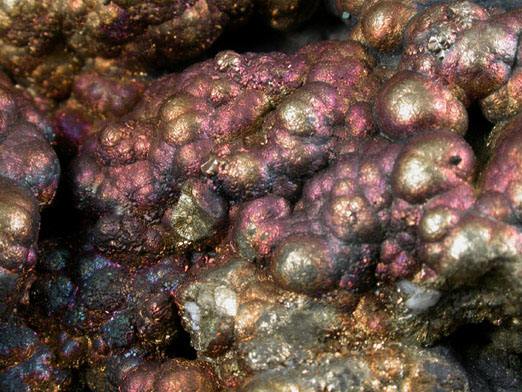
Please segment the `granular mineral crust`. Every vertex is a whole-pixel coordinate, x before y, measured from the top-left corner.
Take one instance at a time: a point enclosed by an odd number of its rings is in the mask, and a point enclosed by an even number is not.
[[[305,295],[287,292],[278,287],[261,271],[246,260],[236,258],[221,267],[202,272],[195,281],[184,286],[178,296],[184,326],[192,336],[194,346],[201,356],[215,365],[222,383],[233,390],[248,391],[330,390],[346,391],[391,390],[398,388],[419,391],[470,391],[466,373],[447,350],[440,348],[418,348],[410,343],[393,341],[387,329],[390,320],[385,310],[379,308],[378,300],[371,295],[362,298],[356,308],[339,308],[334,300],[315,300]]]

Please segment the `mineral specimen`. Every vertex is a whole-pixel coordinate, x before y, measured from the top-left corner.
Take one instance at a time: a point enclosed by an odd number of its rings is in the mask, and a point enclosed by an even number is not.
[[[55,107],[41,96],[37,104],[54,112],[61,152],[74,157],[68,185],[82,214],[74,232],[42,241],[37,254],[38,209],[52,200],[58,174],[48,142],[54,135],[47,121],[18,89],[3,81],[0,143],[0,232],[3,245],[0,338],[0,384],[8,391],[67,391],[84,385],[93,391],[147,392],[156,391],[346,391],[485,392],[521,390],[522,246],[520,219],[522,212],[522,43],[522,10],[509,1],[329,1],[351,28],[349,40],[316,42],[293,53],[238,53],[228,49],[177,74],[159,76],[142,72],[160,57],[170,62],[206,49],[225,25],[243,22],[254,12],[262,12],[283,29],[314,8],[316,2],[270,1],[115,2],[100,2],[31,3],[22,18],[15,2],[0,34],[0,58],[9,70],[31,81],[33,96],[43,93],[37,78],[48,74],[48,96],[63,96],[74,76],[72,95]],[[194,351],[182,352],[181,340],[189,341]],[[26,128],[42,137],[33,143]],[[1,54],[13,49],[12,61]],[[9,22],[24,20],[17,28]]]

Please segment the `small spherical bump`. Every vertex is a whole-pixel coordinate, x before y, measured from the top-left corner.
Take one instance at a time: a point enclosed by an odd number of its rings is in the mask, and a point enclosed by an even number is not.
[[[377,95],[375,103],[375,113],[377,122],[383,134],[395,139],[402,139],[427,130],[446,130],[451,131],[461,136],[467,131],[468,123],[467,113],[462,103],[455,98],[449,90],[420,74],[412,72],[401,72],[389,80],[381,89]]]
[[[166,392],[174,390],[193,392],[213,392],[217,391],[217,387],[214,375],[209,365],[204,362],[183,360],[181,359],[173,359],[163,364],[155,382],[155,389],[159,392]]]
[[[219,79],[217,80],[213,80],[211,84],[209,95],[213,105],[218,106],[222,105],[228,102],[232,99],[236,97],[240,94],[240,86],[230,81],[223,79]]]
[[[392,52],[398,48],[402,42],[402,38],[403,28],[416,13],[416,9],[399,1],[383,1],[377,2],[372,6],[370,6],[363,11],[359,24],[355,26],[350,35],[351,38],[361,42],[369,46],[375,50],[385,52]]]
[[[122,129],[116,124],[110,124],[101,131],[99,138],[101,146],[106,147],[115,147],[121,140],[123,136]]]
[[[471,148],[464,140],[452,133],[444,131],[434,131],[418,135],[409,140],[395,162],[392,174],[392,187],[395,194],[411,203],[419,203],[443,191],[448,190],[472,179],[475,171],[475,157]]]
[[[201,115],[194,112],[188,112],[180,115],[173,120],[170,121],[163,124],[163,136],[166,142],[174,146],[180,146],[194,141],[198,133],[201,123]]]
[[[234,220],[232,235],[234,243],[238,246],[240,255],[251,261],[269,256],[279,237],[282,233],[282,225],[278,221],[290,216],[291,207],[288,201],[281,197],[270,195],[252,201],[243,203],[240,207]]]
[[[312,295],[327,291],[332,288],[335,284],[340,272],[331,257],[326,241],[320,237],[307,235],[303,235],[289,238],[281,243],[276,249],[273,254],[270,266],[271,273],[276,283],[284,288],[292,291],[306,293]]]
[[[264,183],[261,181],[264,177],[263,168],[255,155],[254,156],[245,152],[241,152],[222,159],[218,159],[217,164],[218,171],[217,176],[219,183],[222,178],[222,185],[224,189],[232,194],[243,193],[250,190],[255,192],[257,185]]]
[[[122,383],[120,387],[120,391],[125,392],[145,392],[154,391],[154,383],[157,370],[153,364],[148,365],[144,365],[136,367],[129,372]]]
[[[226,71],[230,69],[236,72],[240,70],[239,69],[241,64],[241,57],[238,53],[231,51],[224,51],[217,54],[214,60],[216,66],[218,70],[222,72]]]
[[[189,95],[174,95],[166,100],[159,110],[159,118],[164,122],[169,122],[174,120],[181,115],[193,109],[195,105],[194,99]]]
[[[24,244],[29,244],[36,237],[39,221],[38,207],[32,195],[19,185],[9,179],[0,176],[0,202],[3,206],[0,209],[0,223],[1,233],[12,241],[20,242]]]
[[[334,197],[326,204],[325,218],[325,222],[336,237],[344,241],[357,240],[370,240],[378,236],[379,224],[377,216],[373,208],[364,196],[355,194],[351,196],[340,196]]]
[[[423,215],[419,223],[419,236],[422,241],[433,242],[441,240],[458,221],[461,215],[446,207],[440,206],[427,210]]]
[[[324,132],[335,123],[339,121],[340,114],[338,109],[339,103],[339,97],[337,92],[329,84],[317,82],[308,85],[294,93],[280,104],[277,110],[277,115],[282,127],[291,134],[302,137],[319,136],[329,136]]]
[[[284,127],[291,133],[302,136],[310,136],[314,128],[314,121],[313,114],[309,108],[307,107],[305,102],[297,99],[289,100],[283,103],[278,110],[279,116]]]
[[[96,271],[85,283],[81,291],[85,304],[89,309],[94,310],[102,308],[109,312],[119,309],[125,300],[126,279],[123,273],[119,270],[115,268],[108,268],[102,270]]]

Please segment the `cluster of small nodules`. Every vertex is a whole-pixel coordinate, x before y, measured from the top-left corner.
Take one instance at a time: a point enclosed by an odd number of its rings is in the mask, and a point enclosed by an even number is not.
[[[517,4],[509,0],[505,1],[491,2],[487,0],[467,1],[401,0],[374,0],[370,1],[350,0],[330,0],[332,4],[332,11],[353,27],[350,31],[350,38],[360,42],[379,52],[389,54],[399,54],[404,44],[405,33],[415,29],[415,24],[419,22],[423,23],[427,21],[434,26],[438,34],[428,36],[428,48],[439,56],[443,56],[450,46],[455,43],[458,30],[454,29],[455,22],[467,28],[473,20],[485,20],[491,15],[503,13],[505,7],[509,10],[516,8]],[[433,17],[439,18],[440,25],[433,24]]]
[[[226,200],[236,201],[274,193],[291,198],[297,195],[304,180],[329,163],[338,153],[338,143],[346,139],[366,137],[375,131],[369,102],[379,84],[379,79],[372,73],[373,59],[358,43],[348,42],[323,42],[305,47],[293,56],[277,53],[240,55],[233,52],[222,52],[213,59],[191,66],[182,73],[161,77],[146,90],[140,103],[120,120],[108,124],[100,131],[87,138],[73,167],[74,187],[82,209],[91,208],[100,213],[116,213],[141,220],[146,219],[148,228],[155,226],[163,247],[180,246],[212,238],[226,217]],[[128,237],[117,230],[112,230],[114,241],[119,242]],[[189,215],[195,217],[190,221],[181,218]]]
[[[404,39],[404,52],[396,75],[385,82],[376,95],[372,105],[375,122],[381,134],[394,142],[381,141],[376,154],[372,156],[373,141],[359,146],[351,141],[341,148],[342,153],[337,164],[308,182],[293,212],[285,200],[270,196],[241,206],[234,226],[233,240],[246,258],[268,259],[274,279],[287,289],[314,294],[338,288],[358,289],[369,285],[373,277],[384,280],[411,278],[421,269],[420,280],[439,289],[469,284],[495,266],[498,257],[514,260],[520,248],[520,240],[515,228],[504,223],[513,222],[513,212],[520,206],[516,128],[519,120],[497,126],[489,142],[495,146],[489,154],[494,154],[482,174],[481,196],[477,198],[474,190],[475,158],[470,146],[461,138],[468,129],[467,105],[479,99],[486,116],[492,120],[504,118],[522,109],[519,90],[519,70],[515,62],[520,57],[519,38],[522,27],[521,10],[504,13],[500,9],[488,10],[470,2],[452,2],[413,12],[405,20],[411,20],[405,28],[393,20],[408,14],[389,13],[388,21]],[[362,32],[369,33],[367,45],[372,39],[368,29],[370,16],[380,15],[386,7],[417,7],[410,4],[375,2],[362,11],[359,27],[352,29],[352,38]],[[439,51],[433,42],[445,34],[450,36]],[[386,44],[381,42],[373,47],[386,53]],[[466,268],[461,267],[467,258],[475,260]],[[502,249],[502,241],[511,245]]]
[[[255,259],[268,259],[273,277],[281,286],[294,291],[315,295],[340,288],[357,291],[371,286],[376,265],[381,279],[394,279],[412,274],[418,266],[415,252],[418,221],[426,207],[453,197],[455,193],[473,189],[471,184],[475,168],[475,157],[470,147],[463,139],[447,131],[433,131],[417,135],[404,142],[392,142],[379,138],[362,141],[353,152],[347,152],[328,170],[314,177],[305,185],[302,197],[293,210],[282,197],[269,196],[243,204],[238,211],[231,237],[244,257]]]
[[[482,99],[502,88],[511,77],[518,54],[519,36],[522,29],[521,9],[496,15],[473,3],[467,2],[457,2],[431,7],[413,19],[404,33],[404,53],[399,68],[421,72],[434,81],[447,86],[455,96],[467,105],[473,101]],[[450,35],[452,39],[447,39],[445,35]],[[434,42],[441,43],[436,46]]]
[[[519,37],[522,27],[520,9],[514,9],[513,3],[505,2],[509,12],[499,7],[478,4],[468,1],[441,2],[437,5],[430,1],[379,1],[365,2],[345,0],[336,0],[337,13],[354,15],[359,18],[349,36],[383,54],[402,50],[398,71],[411,70],[421,73],[441,89],[444,85],[459,100],[467,106],[476,100],[480,100],[481,107],[488,120],[495,122],[516,114],[522,107],[520,95],[521,74],[518,62],[520,56]],[[453,126],[466,125],[458,122],[459,108],[447,109],[447,117],[453,117]],[[394,114],[416,117],[417,112],[390,110]],[[410,83],[415,83],[414,77],[396,76],[404,84],[406,79],[411,79]],[[431,95],[426,95],[421,99],[426,99]]]
[[[79,147],[90,134],[96,131],[108,121],[114,121],[130,111],[139,101],[150,80],[145,72],[132,71],[124,67],[121,61],[115,60],[109,60],[97,57],[97,58],[88,59],[83,67],[75,76],[72,83],[70,96],[55,109],[53,115],[57,133],[58,146],[61,151],[70,155],[75,155]]]
[[[149,362],[143,365],[135,367],[127,374],[120,387],[120,392],[143,392],[147,391],[166,392],[172,391],[203,392],[214,392],[220,390],[211,366],[207,363],[203,361],[192,361],[181,359],[171,359],[161,363]]]
[[[51,203],[57,188],[60,169],[57,157],[50,144],[53,140],[54,135],[49,122],[30,100],[13,86],[4,74],[0,74],[0,287],[0,316],[9,311],[19,298],[18,294],[26,273],[36,260],[36,243],[40,222],[39,208],[46,206]]]
[[[0,175],[17,181],[31,191],[41,206],[50,204],[56,191],[60,170],[57,157],[50,144],[55,139],[51,124],[44,114],[38,110],[31,100],[13,86],[3,73],[0,77]]]
[[[57,359],[66,368],[88,366],[91,375],[88,379],[89,386],[96,391],[104,391],[104,385],[114,383],[113,377],[104,373],[104,369],[121,356],[139,361],[146,356],[151,357],[167,347],[177,334],[176,315],[171,295],[185,279],[185,264],[180,260],[170,258],[136,269],[123,266],[91,252],[75,254],[65,248],[57,248],[55,243],[48,243],[37,266],[39,273],[31,285],[29,292],[29,306],[26,320],[37,330],[43,332]]]
[[[180,73],[160,77],[145,90],[143,74],[122,73],[112,61],[90,62],[76,81],[72,99],[62,106],[61,124],[81,151],[72,168],[74,193],[94,224],[85,230],[79,252],[45,249],[19,311],[27,325],[41,333],[42,342],[24,327],[0,327],[0,382],[43,391],[68,384],[59,368],[82,367],[91,390],[108,392],[118,387],[127,392],[191,388],[202,391],[218,389],[208,363],[165,359],[165,349],[177,334],[175,297],[196,351],[213,358],[214,369],[225,385],[247,385],[253,389],[299,379],[301,369],[307,372],[302,385],[310,385],[325,374],[346,375],[352,364],[339,355],[322,368],[321,355],[341,352],[349,341],[363,351],[366,343],[388,358],[401,356],[406,348],[391,349],[380,340],[392,338],[402,321],[407,326],[398,336],[441,336],[459,324],[519,315],[522,242],[518,227],[522,208],[521,114],[498,124],[488,140],[487,164],[477,171],[474,153],[463,137],[468,128],[467,106],[476,100],[491,121],[503,120],[521,111],[520,76],[522,14],[460,1],[424,8],[423,2],[371,1],[337,1],[361,17],[351,36],[384,53],[405,46],[397,70],[378,66],[362,45],[354,41],[318,43],[304,47],[294,55],[223,52]],[[25,270],[35,262],[39,207],[52,199],[58,169],[46,139],[52,137],[44,119],[9,84],[2,83],[0,102],[0,282],[8,290],[2,293],[0,313],[6,313],[18,298]],[[169,6],[152,1],[147,9],[122,1],[109,2],[101,14],[76,1],[78,27],[112,26],[114,14],[125,27],[127,15],[136,12],[145,23],[151,9],[166,10]],[[129,50],[147,34],[147,22],[140,33],[119,46],[120,30],[107,28],[94,38],[91,33],[79,34],[70,27],[70,45],[88,51],[102,46],[109,34],[116,52]],[[205,251],[222,240],[229,220],[231,242],[215,248],[218,263],[199,263],[190,271],[197,277],[182,287],[189,264],[171,256],[187,250]],[[206,15],[224,2],[194,1],[170,10],[198,26],[198,9]],[[390,307],[375,317],[369,317],[378,306],[363,307],[371,298]],[[411,378],[432,372],[412,367]],[[268,268],[234,258],[235,252]],[[65,62],[60,72],[75,72],[73,64]],[[262,371],[276,376],[275,384],[258,374]],[[155,25],[169,23],[159,11]],[[44,3],[41,13],[52,12],[54,6]]]
[[[17,79],[42,94],[57,99],[64,98],[68,95],[74,76],[80,69],[84,60],[98,56],[122,59],[129,67],[144,69],[170,65],[174,63],[191,59],[207,50],[223,33],[228,26],[243,25],[257,13],[275,29],[285,30],[298,25],[312,16],[320,0],[245,1],[217,0],[164,1],[90,0],[64,0],[59,2],[50,0],[20,0],[0,4],[3,25],[0,35],[0,63]]]
[[[50,349],[39,340],[35,332],[17,323],[2,323],[0,325],[0,386],[2,391],[9,392],[32,391],[56,391],[63,390],[70,385],[70,375],[68,371],[60,368],[57,364]]]

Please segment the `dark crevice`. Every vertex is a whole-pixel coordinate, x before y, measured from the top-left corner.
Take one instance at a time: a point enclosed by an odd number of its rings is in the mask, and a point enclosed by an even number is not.
[[[470,385],[470,390],[476,392],[496,392],[501,390],[505,392],[522,391],[522,353],[513,352],[503,348],[498,344],[494,344],[491,337],[499,328],[486,321],[479,324],[463,326],[440,342],[444,346],[450,349],[451,353],[463,368],[467,374]]]
[[[489,335],[496,327],[486,321],[478,324],[471,324],[463,326],[458,329],[447,337],[440,341],[442,344],[451,346],[457,354],[462,352],[467,347],[471,344],[484,346],[492,342]]]
[[[245,26],[226,30],[206,52],[201,55],[158,72],[158,75],[171,72],[179,72],[191,65],[215,57],[218,52],[225,50],[231,50],[239,53],[252,52],[267,52],[278,51],[288,53],[293,53],[306,44],[329,39],[344,39],[348,37],[349,29],[340,19],[327,11],[322,5],[310,20],[295,28],[290,31],[279,31],[268,26],[267,21],[257,15],[252,17]]]
[[[450,164],[455,166],[459,164],[462,160],[463,159],[459,156],[457,155],[450,157]]]
[[[54,239],[62,237],[68,237],[77,233],[81,232],[82,227],[84,227],[85,219],[82,213],[76,208],[72,193],[72,187],[70,183],[68,173],[69,159],[59,156],[61,170],[61,174],[56,195],[51,205],[43,210],[41,214],[41,225],[39,235],[39,241],[50,239]]]
[[[177,322],[176,328],[178,332],[175,338],[170,343],[165,350],[166,356],[170,358],[183,358],[191,360],[196,360],[197,356],[196,350],[191,346],[190,341],[190,336],[182,327],[180,322]]]
[[[474,104],[468,109],[469,121],[469,125],[468,130],[464,138],[471,146],[477,158],[477,162],[479,170],[486,163],[488,154],[486,153],[487,141],[488,136],[492,129],[494,124],[488,121],[483,114],[478,104]]]

